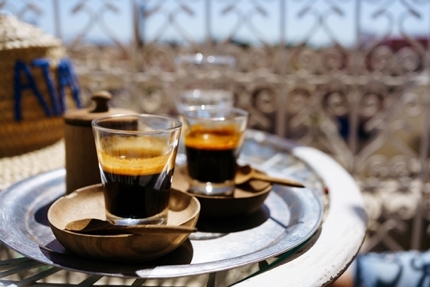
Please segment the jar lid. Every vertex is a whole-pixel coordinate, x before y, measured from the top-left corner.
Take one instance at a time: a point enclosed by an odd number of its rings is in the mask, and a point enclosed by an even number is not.
[[[91,121],[97,118],[104,117],[116,114],[136,114],[136,112],[130,110],[117,108],[109,108],[108,103],[112,98],[112,96],[109,92],[105,91],[98,91],[93,94],[91,98],[96,104],[95,108],[82,109],[76,110],[70,110],[66,112],[64,116],[65,122],[67,124],[83,126],[91,126]]]

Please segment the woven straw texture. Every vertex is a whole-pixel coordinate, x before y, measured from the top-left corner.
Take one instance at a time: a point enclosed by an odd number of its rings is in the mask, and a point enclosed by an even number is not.
[[[29,24],[21,22],[13,16],[0,14],[0,140],[0,157],[17,155],[51,145],[63,137],[63,121],[61,116],[47,116],[31,89],[23,89],[21,106],[22,116],[22,121],[15,121],[14,74],[15,61],[19,60],[30,66],[33,60],[42,58],[50,60],[50,74],[54,82],[57,82],[56,73],[59,60],[67,56],[60,40],[44,33],[39,29]],[[41,68],[33,67],[31,71],[37,86],[46,103],[51,104],[48,87]],[[67,98],[71,97],[68,93]]]
[[[65,153],[64,140],[60,140],[52,145],[47,146],[47,147],[24,154],[16,156],[0,158],[0,191],[19,181],[38,174],[59,168],[63,168],[65,165]]]

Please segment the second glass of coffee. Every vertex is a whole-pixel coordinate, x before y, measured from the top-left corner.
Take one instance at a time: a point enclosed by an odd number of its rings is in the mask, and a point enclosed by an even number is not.
[[[202,107],[192,107],[182,112],[181,119],[183,123],[183,128],[185,147],[187,159],[187,168],[190,179],[190,192],[207,195],[232,195],[235,187],[234,183],[234,179],[236,172],[236,161],[240,153],[243,144],[244,134],[247,125],[248,113],[244,110],[237,108],[227,108],[221,109],[214,107]]]
[[[176,119],[162,116],[141,114],[139,115],[117,115],[93,120],[92,124],[104,193],[107,220],[119,225],[166,224],[170,191],[174,171],[175,162],[182,124]]]

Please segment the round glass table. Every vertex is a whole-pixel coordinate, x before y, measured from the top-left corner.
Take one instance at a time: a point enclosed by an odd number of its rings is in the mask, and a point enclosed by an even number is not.
[[[50,204],[65,193],[64,147],[62,142],[42,150],[13,158],[0,159],[0,189],[0,219],[0,287],[18,283],[27,286],[37,286],[43,282],[67,286],[113,286],[117,285],[128,286],[234,286],[323,286],[337,278],[349,265],[355,257],[364,239],[366,227],[366,217],[360,191],[353,179],[342,167],[329,156],[313,148],[298,145],[285,139],[259,131],[249,130],[247,134],[239,163],[248,164],[273,176],[292,178],[305,184],[305,188],[288,188],[275,185],[259,211],[250,216],[229,220],[228,225],[218,224],[219,229],[203,230],[191,235],[189,240],[182,246],[159,260],[138,265],[84,259],[69,253],[55,239],[46,220],[46,212]],[[185,164],[185,155],[178,154],[177,165]]]

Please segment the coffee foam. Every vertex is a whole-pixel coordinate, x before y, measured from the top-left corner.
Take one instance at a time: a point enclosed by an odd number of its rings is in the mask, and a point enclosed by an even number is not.
[[[154,139],[132,137],[128,138],[118,138],[112,137],[101,140],[101,148],[98,148],[98,155],[100,164],[104,171],[118,174],[129,175],[149,175],[169,171],[174,167],[175,157],[176,153],[169,150],[169,147],[167,146],[165,141]]]
[[[234,126],[230,126],[224,127],[217,129],[210,129],[200,126],[194,126],[185,134],[185,145],[192,148],[200,149],[223,150],[229,149],[233,149],[237,148],[240,144],[242,140],[243,136],[243,132],[238,131]]]

